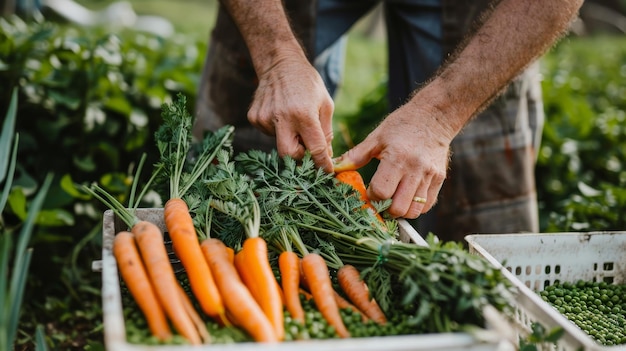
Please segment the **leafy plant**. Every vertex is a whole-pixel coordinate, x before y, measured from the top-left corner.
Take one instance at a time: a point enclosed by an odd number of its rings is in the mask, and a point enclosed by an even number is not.
[[[13,243],[16,230],[6,227],[2,217],[0,217],[0,278],[0,303],[2,307],[0,314],[0,348],[7,350],[12,350],[17,332],[29,267],[32,255],[32,249],[28,248],[35,221],[53,177],[49,174],[30,205],[28,215],[23,225],[17,233],[17,244]],[[17,156],[18,135],[15,138],[15,142],[11,145],[16,115],[17,91],[14,91],[5,119],[0,137],[0,159],[5,161],[0,163],[0,183],[4,181],[3,191],[0,195],[0,214],[4,213],[4,208],[8,194],[11,189]],[[37,350],[43,350],[47,349],[41,328],[37,328]]]
[[[546,121],[536,171],[536,177],[542,217],[542,227],[546,231],[565,231],[614,230],[623,229],[626,223],[620,214],[626,209],[626,195],[623,189],[626,184],[626,127],[624,123],[626,116],[626,80],[623,63],[626,58],[626,50],[623,44],[623,37],[594,37],[565,40],[543,60],[543,92]]]
[[[47,254],[34,256],[28,284],[33,287],[25,292],[24,316],[17,342],[19,346],[30,345],[38,324],[44,322],[50,342],[59,348],[83,350],[86,344],[99,348],[102,343],[102,317],[99,275],[91,271],[91,263],[100,256],[103,206],[76,189],[73,184],[97,181],[125,203],[136,160],[144,153],[148,155],[147,163],[154,163],[158,156],[153,137],[160,122],[160,106],[179,92],[185,93],[194,104],[206,43],[179,35],[166,39],[132,30],[116,32],[95,28],[83,29],[46,22],[26,22],[16,17],[0,18],[0,96],[0,115],[4,115],[10,99],[10,87],[17,87],[18,103],[16,107],[15,131],[19,134],[20,156],[15,165],[15,175],[3,215],[4,223],[13,227],[23,224],[29,214],[30,198],[42,184],[48,171],[54,170],[55,176],[37,217],[31,243],[35,251],[40,247],[45,248]],[[147,196],[142,206],[158,204],[159,198]]]
[[[539,323],[533,322],[531,325],[531,332],[525,337],[520,338],[519,349],[521,351],[536,351],[544,349],[546,347],[554,346],[564,334],[562,327],[558,327],[548,330],[542,325]]]

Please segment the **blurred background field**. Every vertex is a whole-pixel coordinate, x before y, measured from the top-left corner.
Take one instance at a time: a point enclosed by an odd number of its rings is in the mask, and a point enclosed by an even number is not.
[[[48,345],[57,350],[102,350],[102,310],[99,273],[91,271],[91,263],[101,257],[101,226],[103,207],[97,202],[78,193],[71,184],[98,181],[122,200],[126,199],[133,167],[143,152],[155,157],[153,134],[160,121],[160,105],[180,91],[194,99],[211,28],[215,20],[216,0],[134,0],[124,4],[137,16],[157,16],[171,25],[172,35],[164,37],[133,29],[100,25],[93,27],[75,24],[48,8],[34,14],[22,9],[21,19],[4,13],[0,23],[0,117],[5,115],[12,89],[17,87],[19,99],[16,127],[20,137],[16,178],[0,221],[0,229],[11,231],[24,224],[33,194],[39,189],[48,171],[55,175],[30,244],[34,250],[19,329],[17,350],[33,350],[35,326],[43,325]],[[560,41],[542,60],[544,102],[547,119],[536,171],[542,231],[625,230],[626,222],[622,214],[626,209],[626,43],[624,32],[623,1],[601,2],[587,1],[570,35]],[[363,119],[380,120],[386,114],[385,91],[386,63],[384,30],[373,13],[349,33],[345,80],[335,101],[336,154],[361,140],[370,131],[363,128]],[[115,5],[109,0],[81,0],[77,4],[91,12],[103,13]],[[109,24],[133,17],[118,16],[110,19]],[[33,6],[35,1],[24,1],[21,6]],[[5,9],[11,1],[0,1]]]

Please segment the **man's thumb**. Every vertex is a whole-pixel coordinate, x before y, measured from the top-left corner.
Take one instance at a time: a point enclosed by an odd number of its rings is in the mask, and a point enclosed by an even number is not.
[[[337,158],[333,159],[333,168],[334,172],[338,172],[352,170],[356,170],[366,165],[372,158],[366,148],[364,143],[356,145],[356,146]]]

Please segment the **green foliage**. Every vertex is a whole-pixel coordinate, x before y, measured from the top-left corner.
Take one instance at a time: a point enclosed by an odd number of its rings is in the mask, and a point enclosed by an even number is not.
[[[146,152],[149,165],[159,157],[154,142],[154,132],[160,124],[161,104],[182,91],[192,107],[207,43],[179,36],[167,40],[146,34],[129,31],[114,33],[96,29],[85,30],[48,23],[26,23],[16,18],[0,19],[0,114],[4,116],[14,87],[18,87],[19,102],[15,127],[19,134],[20,157],[16,164],[15,178],[5,199],[7,206],[2,213],[3,225],[17,228],[28,218],[31,201],[50,170],[56,174],[37,218],[32,240],[35,252],[46,253],[33,255],[18,344],[30,344],[38,323],[45,322],[49,341],[60,349],[77,350],[102,348],[101,304],[99,274],[88,271],[92,261],[100,256],[101,214],[105,207],[86,198],[72,184],[96,181],[126,204],[133,165]],[[623,229],[622,211],[626,203],[626,174],[623,169],[625,146],[624,118],[626,63],[624,38],[572,38],[565,39],[543,59],[543,92],[547,121],[537,165],[537,189],[539,194],[542,231]],[[340,92],[334,152],[338,154],[362,140],[376,123],[362,122],[380,120],[387,113],[385,80],[370,74],[361,74],[375,83],[354,85],[377,87],[358,103]],[[356,57],[348,55],[348,66],[365,63],[366,51]],[[349,113],[348,102],[360,107],[358,112]],[[0,170],[6,169],[8,158],[0,158]],[[376,165],[374,161],[364,173],[370,175]],[[3,126],[0,142],[5,139],[6,130]]]
[[[98,182],[123,203],[127,201],[134,166],[143,154],[148,154],[147,164],[154,164],[158,157],[153,135],[161,121],[161,105],[172,100],[178,92],[186,95],[191,106],[195,103],[195,93],[201,72],[206,44],[183,36],[176,36],[168,39],[133,31],[112,32],[96,28],[83,29],[46,22],[42,23],[27,22],[14,18],[0,18],[0,116],[5,114],[13,87],[17,88],[19,99],[15,129],[19,135],[20,156],[3,216],[6,226],[17,227],[30,215],[30,198],[39,188],[48,172],[54,171],[55,175],[37,218],[32,240],[35,251],[46,254],[34,255],[25,296],[25,311],[17,344],[32,344],[37,324],[44,322],[53,345],[60,349],[84,349],[85,345],[101,347],[101,323],[102,319],[99,275],[90,271],[91,263],[101,255],[101,222],[104,206],[75,188],[74,183]],[[62,317],[71,311],[73,318]]]
[[[547,231],[559,231],[622,230],[626,224],[625,219],[620,215],[626,208],[626,171],[623,167],[626,163],[626,71],[626,48],[623,37],[594,37],[590,38],[579,38],[564,41],[543,60],[543,92],[546,120],[536,173],[543,227]]]
[[[15,89],[11,95],[11,99],[3,125],[2,135],[0,137],[0,159],[6,160],[0,168],[0,183],[4,183],[0,204],[0,278],[0,304],[2,308],[0,314],[0,349],[5,350],[13,349],[18,331],[19,320],[22,312],[22,305],[24,298],[24,293],[33,250],[28,247],[37,217],[52,180],[51,174],[47,175],[41,187],[30,204],[28,215],[24,220],[22,226],[18,228],[11,228],[6,226],[2,215],[4,211],[5,201],[11,188],[17,155],[17,136],[15,136],[15,143],[12,142],[16,115],[17,93]],[[37,335],[37,349],[42,350],[47,349],[42,330],[38,328]],[[17,236],[17,243],[13,236]]]
[[[521,351],[536,351],[554,347],[564,333],[563,327],[558,327],[548,330],[541,324],[534,322],[531,325],[531,333],[524,338],[520,338],[519,349]]]

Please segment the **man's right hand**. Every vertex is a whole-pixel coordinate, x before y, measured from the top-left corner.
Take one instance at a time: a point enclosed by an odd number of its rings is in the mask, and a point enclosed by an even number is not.
[[[320,76],[313,66],[301,55],[295,53],[277,59],[275,64],[265,71],[259,74],[259,83],[248,116],[250,122],[265,133],[276,137],[277,150],[280,156],[288,155],[300,160],[304,156],[305,150],[309,150],[316,165],[328,172],[332,172],[332,140],[333,136],[332,119],[334,104]]]

